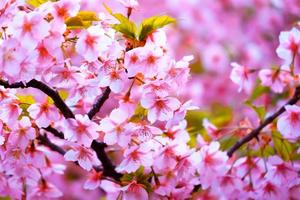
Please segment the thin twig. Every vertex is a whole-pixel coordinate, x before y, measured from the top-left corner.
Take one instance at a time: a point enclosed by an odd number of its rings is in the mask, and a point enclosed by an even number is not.
[[[96,100],[96,101],[93,105],[91,109],[88,113],[88,117],[91,119],[99,112],[101,108],[104,104],[107,99],[108,99],[111,92],[110,88],[108,87],[107,87],[104,92],[102,96]]]
[[[61,112],[64,116],[66,118],[74,118],[74,115],[70,108],[68,107],[58,93],[58,92],[42,82],[34,79],[26,83],[22,82],[18,82],[10,84],[9,83],[9,82],[2,80],[0,80],[0,85],[1,85],[6,88],[34,88],[38,89],[43,92],[51,98],[56,106]]]
[[[119,181],[122,176],[123,175],[117,172],[116,173],[115,167],[112,163],[110,159],[108,157],[105,151],[105,147],[108,146],[104,143],[98,142],[95,140],[93,140],[91,147],[96,153],[98,158],[101,162],[103,166],[103,174],[106,176],[112,177],[114,179],[118,181]]]
[[[257,138],[260,133],[262,130],[264,128],[271,123],[279,116],[283,113],[285,112],[285,106],[288,105],[293,105],[297,103],[300,98],[300,86],[298,86],[295,91],[294,95],[288,102],[272,115],[265,119],[257,128],[253,130],[247,135],[237,142],[236,142],[234,146],[231,147],[227,153],[228,156],[231,157],[235,151],[239,149],[240,147],[248,142],[254,138]]]
[[[65,150],[64,150],[60,147],[50,141],[46,134],[44,135],[40,135],[36,138],[39,140],[40,144],[41,144],[48,147],[52,150],[59,153],[59,154],[64,155],[66,153]]]

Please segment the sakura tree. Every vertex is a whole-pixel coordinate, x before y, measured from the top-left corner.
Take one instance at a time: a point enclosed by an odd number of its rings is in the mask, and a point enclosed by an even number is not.
[[[224,117],[222,113],[216,116],[206,113],[200,103],[190,99],[194,91],[190,86],[190,69],[194,70],[193,54],[177,59],[176,45],[169,38],[170,34],[180,37],[175,18],[168,15],[156,15],[149,17],[136,17],[144,2],[140,3],[135,0],[122,0],[104,3],[98,1],[64,0],[53,1],[41,0],[5,0],[0,3],[0,55],[0,196],[9,199],[130,199],[298,199],[300,191],[299,166],[300,108],[297,104],[300,98],[299,73],[300,31],[297,26],[280,34],[278,48],[273,50],[281,60],[276,66],[267,68],[259,67],[248,61],[225,58],[226,62],[217,62],[224,70],[220,75],[225,76],[237,85],[232,93],[244,92],[245,104],[249,109],[240,113],[232,111],[235,116],[243,115],[242,120],[238,117],[225,123],[218,123],[219,116]],[[208,67],[213,54],[224,50],[216,45],[207,49],[207,54],[203,59]],[[236,107],[242,107],[242,98],[238,98]],[[123,12],[116,11],[121,7]]]

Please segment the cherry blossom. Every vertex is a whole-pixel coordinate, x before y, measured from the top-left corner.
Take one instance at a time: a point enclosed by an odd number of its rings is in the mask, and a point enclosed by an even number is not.
[[[285,105],[286,112],[278,119],[277,126],[278,130],[283,136],[284,137],[290,139],[294,139],[299,137],[298,133],[300,129],[299,119],[300,115],[300,109],[299,107],[295,105],[291,106],[292,105],[287,105],[286,107]]]
[[[180,103],[176,98],[170,97],[161,97],[154,94],[149,93],[144,96],[141,101],[141,104],[144,108],[149,109],[148,116],[148,120],[152,123],[153,123],[157,120],[164,121],[166,121],[172,118],[174,114],[174,111],[178,109],[180,107]]]
[[[135,181],[132,181],[131,183],[126,186],[120,189],[123,191],[122,196],[124,199],[125,200],[131,200],[131,199],[135,200],[144,199],[148,199],[148,195],[147,191],[142,187],[144,186],[140,184]]]
[[[126,7],[129,8],[137,8],[139,5],[138,1],[136,0],[117,0]]]
[[[17,120],[22,111],[22,110],[19,105],[17,100],[12,99],[7,102],[1,102],[1,104],[0,104],[2,109],[0,111],[0,116],[3,122],[7,124],[10,127],[14,127],[14,126],[17,122]]]
[[[291,76],[290,78],[289,72],[278,69],[276,70],[266,69],[264,69],[259,72],[259,76],[262,82],[262,85],[271,87],[272,90],[277,93],[281,93],[289,82],[290,82]]]
[[[42,15],[36,12],[28,13],[23,12],[19,12],[14,18],[13,22],[13,26],[10,28],[13,30],[10,30],[15,38],[23,38],[21,45],[27,49],[30,50],[34,49],[37,46],[38,42],[45,38],[49,34],[50,26],[46,20],[44,20]]]
[[[85,183],[83,187],[86,189],[91,190],[93,190],[100,186],[102,177],[102,172],[97,172],[96,170],[92,170],[90,175],[86,182]]]
[[[27,117],[22,117],[22,118],[18,123],[17,128],[15,127],[13,127],[13,131],[10,133],[8,141],[10,143],[20,147],[24,149],[26,148],[30,140],[33,140],[35,137],[35,131],[33,127],[32,129],[32,125],[29,118]]]
[[[45,102],[40,103],[36,103],[29,106],[27,110],[30,114],[30,117],[34,119],[36,124],[41,127],[46,127],[60,118],[60,116],[57,109],[54,105],[49,103],[47,99],[43,101]]]
[[[283,59],[286,64],[290,64],[294,58],[298,51],[298,47],[300,40],[300,32],[297,28],[293,28],[289,31],[287,31],[281,32],[279,38],[280,44],[276,51],[278,56]]]
[[[136,171],[139,167],[143,166],[144,167],[149,167],[152,165],[153,161],[153,159],[151,153],[149,150],[148,146],[144,145],[146,146],[139,146],[141,147],[135,146],[131,147],[127,149],[124,153],[124,159],[116,169],[120,172],[124,172],[125,171],[129,173],[132,172]]]
[[[115,109],[110,113],[109,117],[102,119],[100,123],[99,130],[105,132],[104,139],[105,143],[110,145],[117,144],[123,147],[127,146],[130,141],[130,132],[128,129],[129,125],[127,124],[127,120],[128,118],[127,113],[120,109]]]
[[[300,193],[299,166],[298,102],[300,98],[299,79],[299,19],[300,7],[296,0],[276,1],[226,1],[144,0],[92,1],[74,0],[44,1],[2,0],[0,4],[0,195],[12,199],[188,199],[297,199]]]
[[[239,87],[238,91],[240,92],[245,89],[249,88],[251,83],[250,80],[251,82],[249,75],[250,77],[250,72],[248,68],[242,65],[240,65],[237,63],[231,63],[232,68],[233,67],[230,77],[231,80],[238,85],[239,85]]]
[[[83,115],[77,114],[79,115],[75,115],[75,119],[66,119],[63,123],[64,135],[67,140],[74,142],[76,142],[85,146],[88,147],[91,145],[93,139],[97,139],[99,135],[97,132],[98,125],[89,119],[87,115]]]
[[[118,93],[121,92],[124,86],[124,81],[125,81],[127,77],[124,69],[117,65],[115,66],[106,66],[104,65],[100,71],[99,75],[98,76],[100,80],[100,84],[99,82],[100,87],[104,87],[109,86],[114,93]]]
[[[112,44],[111,43],[111,38],[108,37],[105,33],[102,27],[98,26],[93,26],[89,28],[88,27],[87,31],[82,32],[76,44],[76,49],[78,53],[84,57],[87,61],[91,62],[97,60],[101,53],[105,52],[108,48],[108,45]]]
[[[70,149],[64,156],[64,158],[68,161],[78,161],[79,165],[84,169],[88,171],[89,171],[92,169],[93,165],[99,165],[100,163],[95,154],[95,152],[94,152],[90,149],[81,145],[77,145],[79,146],[74,147],[74,149]]]
[[[160,70],[164,70],[162,67],[167,65],[164,64],[165,60],[162,49],[154,46],[148,46],[136,48],[126,53],[124,66],[127,68],[128,72],[128,76],[134,76],[138,74],[139,73],[143,73],[144,77],[150,78],[158,74],[159,68],[160,66]]]
[[[55,198],[59,197],[63,195],[61,191],[56,188],[53,184],[49,183],[43,179],[41,179],[39,184],[38,185],[30,194],[30,198],[35,199]]]
[[[203,186],[203,188],[207,188],[212,185],[212,177],[217,177],[223,175],[227,172],[228,168],[226,164],[228,158],[225,153],[219,150],[220,146],[221,145],[217,142],[213,142],[208,145],[202,147],[199,152],[197,152],[190,158],[194,161],[192,163],[196,166],[198,171],[200,175],[200,181]]]

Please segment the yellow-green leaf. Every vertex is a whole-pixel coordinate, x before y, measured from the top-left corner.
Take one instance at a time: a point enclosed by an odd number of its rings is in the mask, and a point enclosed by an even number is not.
[[[85,29],[92,25],[93,20],[94,21],[98,21],[100,20],[95,12],[91,11],[80,11],[76,16],[69,18],[65,21],[67,28],[72,30],[75,29]]]
[[[272,131],[272,139],[274,144],[274,148],[276,152],[282,159],[286,161],[290,161],[293,153],[293,148],[291,143],[285,139],[283,139],[280,133],[274,131],[273,133]]]
[[[161,28],[171,23],[175,23],[176,21],[175,19],[171,17],[166,15],[161,15],[163,16],[154,16],[146,19],[142,21],[141,25],[140,25],[138,34],[139,38],[137,38],[141,41],[145,40],[149,34],[150,34],[157,29]]]
[[[129,121],[132,122],[138,122],[140,121],[147,116],[147,109],[144,108],[140,105],[138,105],[133,116],[131,117]]]
[[[100,19],[98,17],[96,12],[92,11],[80,11],[77,15],[77,17],[79,17],[84,21],[99,21]]]
[[[112,15],[113,13],[111,8],[104,3],[103,4],[103,5],[108,13]]]
[[[136,35],[137,29],[135,23],[123,15],[119,13],[114,13],[116,14],[111,14],[121,23],[119,24],[115,24],[111,27],[114,29],[119,32],[123,34],[127,37],[132,39],[136,39]]]
[[[261,121],[264,120],[266,114],[266,110],[264,106],[257,106],[253,105],[250,101],[246,101],[245,104],[246,105],[250,107],[254,110]]]
[[[36,8],[45,3],[49,1],[47,0],[26,0],[26,3]]]

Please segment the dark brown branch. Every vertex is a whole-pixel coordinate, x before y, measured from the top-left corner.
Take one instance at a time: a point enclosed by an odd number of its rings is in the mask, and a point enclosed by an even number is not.
[[[74,114],[73,113],[70,109],[65,103],[59,95],[58,92],[48,86],[42,82],[34,79],[26,83],[20,82],[18,82],[10,84],[6,81],[2,80],[0,80],[0,85],[1,85],[6,88],[35,88],[40,90],[50,97],[54,102],[54,103],[64,116],[66,118],[74,118]]]
[[[43,128],[43,129],[51,133],[55,136],[61,139],[64,139],[64,134],[56,129],[50,126],[49,126],[45,128]]]
[[[235,144],[235,145],[231,147],[227,153],[228,156],[231,157],[235,151],[239,149],[240,147],[248,142],[253,139],[258,137],[258,136],[262,130],[264,128],[271,123],[279,116],[283,113],[285,112],[285,106],[288,105],[293,105],[297,103],[300,98],[300,86],[296,88],[294,95],[289,101],[276,112],[272,115],[265,119],[257,128],[253,130],[247,135],[236,143]]]
[[[26,83],[20,82],[13,83],[11,84],[4,80],[0,80],[0,84],[6,88],[30,88],[28,87],[39,89],[50,97],[51,97],[54,103],[64,116],[66,118],[75,118],[74,114],[61,98],[58,93],[58,92],[41,82],[34,79]],[[99,143],[95,139],[90,147],[96,152],[97,156],[102,163],[105,176],[111,177],[119,181],[122,174],[117,173],[114,166],[111,161],[108,157],[105,151],[106,143]],[[92,108],[88,113],[89,118],[91,119],[98,113],[105,102],[109,97],[111,91],[109,87],[107,87],[104,92],[102,96],[96,101]],[[46,135],[39,135],[38,139],[40,143],[48,147],[52,150],[64,155],[65,151],[50,141]],[[64,134],[61,132],[50,126],[43,129],[64,140]]]
[[[50,141],[46,134],[44,135],[40,135],[36,138],[39,140],[39,143],[50,148],[52,150],[59,153],[59,154],[64,155],[66,153],[65,150],[64,150],[55,144]]]
[[[112,163],[110,159],[108,157],[105,151],[105,147],[108,146],[104,143],[97,142],[95,139],[92,143],[91,147],[96,153],[98,158],[101,162],[103,167],[103,174],[106,176],[112,177],[114,179],[118,181],[119,181],[122,176],[123,175],[117,172],[116,173],[115,167]]]
[[[109,96],[111,92],[110,88],[108,87],[107,87],[104,92],[102,96],[96,100],[96,101],[89,112],[88,113],[88,117],[91,119],[98,113],[105,102],[109,97]]]
[[[96,153],[96,154],[98,158],[101,162],[103,166],[103,174],[106,176],[112,177],[114,179],[118,181],[119,181],[122,176],[123,175],[117,172],[116,173],[115,167],[107,155],[105,151],[106,144],[102,142],[98,142],[95,140],[93,140],[91,147]],[[111,88],[107,87],[104,92],[102,96],[98,98],[91,109],[88,113],[88,117],[92,120],[93,117],[99,112],[101,108],[104,104],[107,99],[108,99],[111,92]]]

